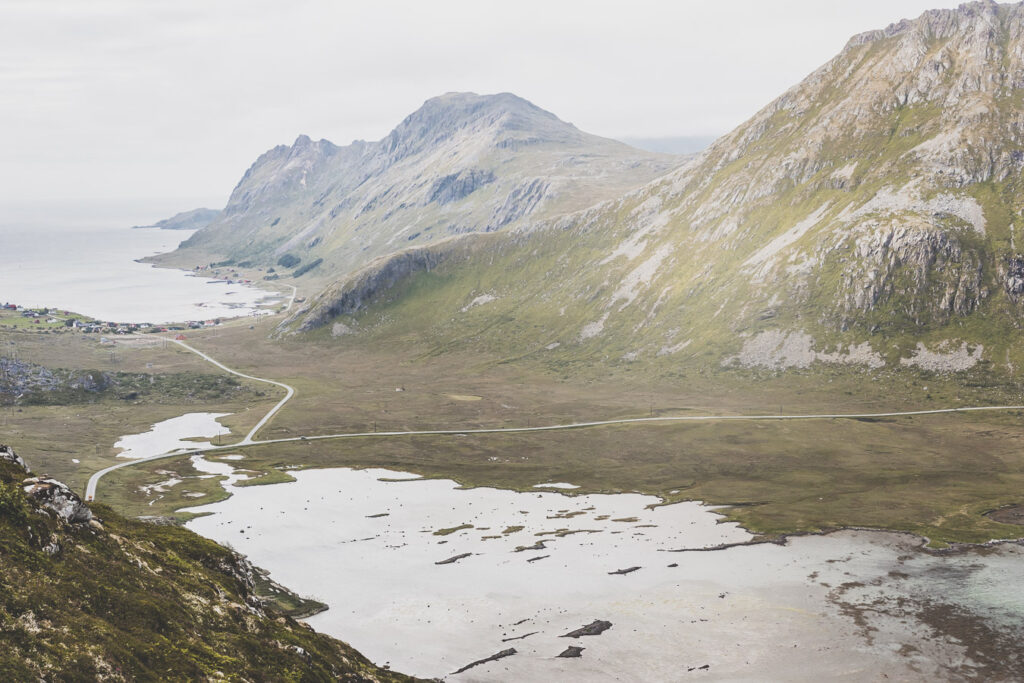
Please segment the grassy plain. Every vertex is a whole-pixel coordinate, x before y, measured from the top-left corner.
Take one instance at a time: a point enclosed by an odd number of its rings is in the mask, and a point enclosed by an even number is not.
[[[456,480],[465,485],[527,489],[544,480],[572,481],[584,492],[642,491],[671,501],[693,499],[729,506],[725,513],[753,531],[770,534],[862,526],[913,531],[940,543],[1023,536],[1024,529],[982,516],[991,509],[1021,502],[1024,489],[1024,422],[1018,413],[780,422],[718,422],[628,425],[548,433],[370,438],[249,447],[236,465],[254,471],[253,483],[288,481],[287,470],[298,467],[367,466],[395,468]],[[268,341],[269,323],[255,329],[238,322],[188,335],[191,344],[237,370],[286,382],[298,389],[295,398],[258,436],[263,439],[346,432],[522,426],[654,415],[754,414],[887,411],[954,406],[1022,403],[1019,387],[979,374],[967,380],[909,371],[870,373],[845,367],[778,373],[686,367],[655,376],[632,364],[576,364],[571,376],[529,358],[516,361],[454,351],[438,354],[412,339],[384,348],[351,338]],[[199,410],[233,413],[222,420],[237,436],[252,426],[279,397],[278,390],[250,382],[250,391],[230,400],[147,397],[133,401],[106,399],[88,404],[10,407],[0,416],[5,442],[13,443],[38,472],[44,470],[80,488],[91,473],[116,461],[112,444],[123,434],[145,431],[152,422]],[[221,372],[196,356],[156,338],[101,346],[96,335],[0,329],[0,349],[16,348],[20,358],[48,366],[176,375]],[[103,481],[103,499],[131,515],[155,515],[224,497],[218,478],[200,478],[186,458],[122,469]],[[174,487],[142,489],[173,478],[185,481]]]
[[[0,354],[53,368],[96,370],[109,373],[153,374],[156,386],[164,387],[163,393],[143,394],[131,399],[120,398],[125,392],[111,391],[96,395],[93,400],[59,405],[13,405],[0,407],[0,442],[8,443],[24,454],[35,471],[52,475],[81,491],[91,473],[117,462],[113,445],[122,435],[147,431],[153,423],[189,412],[226,412],[232,414],[221,421],[235,432],[245,432],[279,399],[278,392],[258,383],[240,382],[239,387],[218,397],[201,378],[224,375],[220,371],[195,356],[154,337],[146,337],[140,344],[119,337],[113,345],[101,344],[97,334],[87,335],[65,329],[49,333],[33,330],[0,328]]]
[[[293,468],[343,466],[396,468],[435,477],[450,477],[465,485],[526,489],[547,480],[572,481],[584,492],[642,491],[671,501],[693,499],[729,506],[725,513],[753,531],[772,534],[861,526],[914,531],[938,544],[1023,536],[1021,526],[997,523],[982,513],[1023,500],[1024,456],[1018,445],[1024,434],[1022,415],[1015,412],[870,419],[831,419],[782,422],[718,422],[628,425],[548,433],[370,438],[248,447],[235,465],[253,471],[253,484],[287,481]],[[237,370],[286,382],[296,387],[297,395],[258,437],[265,439],[348,432],[534,425],[649,415],[866,412],[1022,402],[1018,387],[980,374],[964,380],[908,371],[869,373],[844,367],[777,373],[681,367],[672,375],[651,376],[626,363],[575,368],[573,380],[539,363],[452,352],[437,355],[412,340],[384,349],[345,339],[267,341],[268,327],[255,330],[238,323],[188,335],[191,344]],[[8,413],[10,437],[37,467],[59,474],[72,453],[85,453],[80,466],[62,475],[81,486],[88,473],[113,460],[110,445],[121,434],[144,430],[152,421],[199,409],[237,413],[225,420],[237,435],[256,422],[277,396],[236,403],[67,406]],[[169,514],[180,507],[223,498],[218,478],[200,479],[188,459],[158,461],[118,471],[102,482],[102,497],[129,514]],[[78,335],[55,340],[39,338],[18,344],[22,354],[42,363],[51,354],[76,361],[161,371],[219,372],[189,353],[157,344],[146,348],[118,347],[119,361]],[[173,478],[185,481],[166,490],[139,490]]]

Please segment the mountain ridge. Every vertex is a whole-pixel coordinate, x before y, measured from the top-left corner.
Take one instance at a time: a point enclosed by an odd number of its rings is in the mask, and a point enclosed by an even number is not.
[[[184,242],[177,253],[154,259],[158,262],[195,265],[226,258],[271,266],[288,253],[288,261],[323,262],[309,277],[322,283],[351,272],[375,257],[398,251],[410,245],[433,243],[455,234],[501,230],[530,218],[556,215],[591,204],[646,182],[683,162],[685,157],[644,152],[612,140],[589,135],[522,98],[509,94],[450,93],[428,100],[379,142],[356,141],[345,147],[300,135],[292,146],[279,145],[261,155],[236,186],[219,219]]]
[[[478,244],[445,244],[459,258],[445,258],[433,247],[433,260],[451,264],[409,274],[411,289],[448,300],[432,323],[419,318],[439,341],[462,338],[487,318],[509,320],[495,338],[467,337],[493,347],[557,345],[549,354],[665,362],[669,359],[780,369],[821,363],[965,370],[998,358],[1007,371],[1024,361],[1008,341],[1024,311],[1024,260],[1014,246],[1024,150],[1024,35],[1022,6],[979,2],[937,11],[853,38],[836,56],[691,161],[616,199],[547,221],[532,221],[497,239],[470,238]],[[411,315],[399,289],[378,291],[380,305],[361,322],[365,306],[341,321],[350,329],[380,328],[373,320]],[[283,328],[310,330],[331,319],[331,299],[347,292],[342,283],[312,301]],[[517,282],[528,263],[539,262],[536,276],[549,286]],[[467,302],[486,291],[492,303],[462,311]],[[543,336],[529,341],[526,327]],[[364,286],[360,301],[374,299]]]

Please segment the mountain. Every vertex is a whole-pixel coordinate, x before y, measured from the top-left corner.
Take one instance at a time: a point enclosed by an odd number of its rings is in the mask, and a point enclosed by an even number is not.
[[[332,320],[367,335],[422,326],[422,336],[442,346],[453,342],[564,360],[575,358],[781,368],[826,364],[950,371],[987,367],[1012,372],[1024,364],[1018,329],[1024,313],[1024,245],[1015,245],[1022,222],[1021,170],[1024,165],[1024,8],[976,1],[953,10],[939,10],[853,37],[839,54],[686,165],[617,199],[554,220],[538,221],[507,234],[475,236],[380,261],[317,296],[285,325],[285,330],[312,330]]]
[[[67,486],[50,478],[31,476],[23,460],[8,447],[0,445],[0,678],[6,681],[45,680],[278,680],[408,681],[412,679],[374,666],[352,648],[271,610],[254,592],[259,571],[234,552],[182,528],[128,520],[105,506],[88,507]]]
[[[161,220],[152,225],[146,226],[133,226],[137,229],[148,228],[154,228],[172,230],[197,230],[205,227],[215,220],[220,214],[220,211],[206,208],[198,208],[192,210],[178,213],[169,218]]]
[[[647,182],[681,163],[680,157],[643,152],[614,141],[589,135],[525,100],[511,94],[485,95],[451,93],[429,100],[379,142],[356,141],[345,147],[300,136],[292,146],[278,146],[259,157],[240,180],[220,218],[185,242],[170,260],[190,266],[225,259],[302,269],[324,260],[311,276],[326,278],[350,272],[373,258],[413,246],[435,243],[453,235],[508,229],[531,219],[553,216],[581,208]]]

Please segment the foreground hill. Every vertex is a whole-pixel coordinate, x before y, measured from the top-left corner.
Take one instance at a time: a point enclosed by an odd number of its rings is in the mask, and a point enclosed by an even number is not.
[[[271,615],[254,593],[255,569],[234,552],[184,529],[129,521],[102,505],[92,510],[59,481],[29,476],[23,462],[11,449],[0,445],[0,679],[7,681],[46,680],[228,680],[389,681],[412,680],[376,667],[349,646],[319,634],[288,617]]]
[[[332,321],[335,332],[423,329],[439,344],[462,342],[518,355],[536,353],[552,358],[577,358],[787,368],[823,364],[956,371],[990,363],[1010,372],[1024,364],[1024,353],[1015,342],[1024,308],[1024,255],[1018,250],[1024,158],[1024,8],[978,1],[953,10],[939,10],[852,38],[841,53],[685,166],[621,198],[560,219],[407,252],[382,260],[322,294],[291,319],[285,329],[307,331]]]
[[[457,234],[495,231],[521,224],[524,220],[548,217],[580,209],[651,180],[682,162],[681,157],[645,152],[583,132],[525,100],[510,94],[480,96],[470,93],[450,93],[428,101],[379,142],[357,141],[344,147],[300,136],[292,146],[279,146],[261,155],[240,181],[219,218],[185,242],[169,260],[188,266],[224,259],[280,267],[280,274],[311,272],[310,278],[339,277],[377,257],[414,245],[429,244]],[[304,271],[312,263],[320,264],[314,271]]]

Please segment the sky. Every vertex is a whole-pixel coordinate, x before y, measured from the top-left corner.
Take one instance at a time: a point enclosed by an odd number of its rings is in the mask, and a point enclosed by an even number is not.
[[[0,0],[0,206],[55,202],[131,200],[187,209],[201,203],[219,209],[248,166],[265,150],[305,134],[339,143],[380,139],[427,98],[449,91],[514,92],[590,133],[619,138],[716,135],[727,132],[840,51],[851,35],[920,14],[923,10],[960,4],[941,0],[636,0],[609,2],[446,0],[417,1],[261,0]]]

